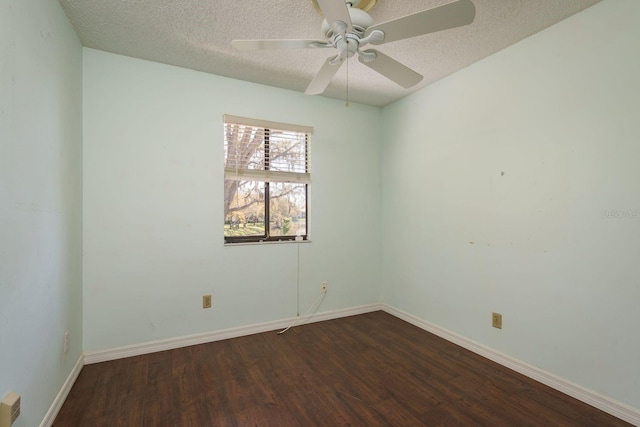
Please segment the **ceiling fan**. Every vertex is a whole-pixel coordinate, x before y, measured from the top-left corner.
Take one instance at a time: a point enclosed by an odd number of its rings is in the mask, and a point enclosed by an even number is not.
[[[337,54],[328,58],[304,93],[311,95],[322,94],[340,67],[347,59],[357,54],[359,61],[363,64],[405,88],[413,87],[423,79],[422,75],[375,49],[362,50],[366,44],[378,45],[471,24],[475,17],[475,6],[471,0],[457,0],[441,6],[375,25],[368,13],[356,7],[360,0],[316,0],[325,18],[320,29],[325,40],[279,40],[275,39],[259,40],[233,40],[231,45],[240,50],[279,49],[314,48],[336,48]]]

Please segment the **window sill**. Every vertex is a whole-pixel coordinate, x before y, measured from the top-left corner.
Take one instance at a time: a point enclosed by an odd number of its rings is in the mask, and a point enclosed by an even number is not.
[[[228,243],[224,243],[224,247],[244,246],[255,245],[269,245],[292,244],[300,244],[311,243],[311,240],[283,240],[277,241],[271,240],[273,241],[268,241],[246,242]]]

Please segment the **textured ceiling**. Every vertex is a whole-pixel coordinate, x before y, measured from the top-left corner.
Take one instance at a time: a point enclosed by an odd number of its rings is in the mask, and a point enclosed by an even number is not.
[[[332,51],[327,49],[274,50],[246,52],[236,50],[230,45],[233,39],[321,39],[320,26],[323,19],[315,9],[311,0],[84,0],[59,0],[84,46],[115,53],[239,79],[303,92]],[[471,25],[381,45],[375,48],[421,73],[425,78],[416,87],[405,89],[377,74],[353,58],[340,69],[323,95],[344,100],[346,95],[348,67],[348,93],[351,101],[380,106],[390,103],[504,48],[594,4],[600,0],[473,0],[476,7],[476,19]],[[375,6],[369,13],[376,24],[447,3],[451,0],[378,0]]]

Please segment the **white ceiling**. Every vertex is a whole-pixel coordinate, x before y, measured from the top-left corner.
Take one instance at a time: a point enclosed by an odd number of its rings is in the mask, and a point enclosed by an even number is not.
[[[320,26],[323,19],[309,0],[59,0],[84,46],[115,53],[239,79],[303,92],[332,51],[328,49],[277,50],[244,52],[233,49],[230,42],[235,39],[321,39]],[[349,100],[372,105],[383,106],[469,65],[594,4],[600,0],[473,0],[476,7],[476,18],[472,25],[381,45],[375,48],[421,73],[425,78],[416,87],[405,89],[379,75],[352,58],[348,67],[343,65],[323,95],[345,100],[347,84],[347,67]],[[447,3],[451,0],[377,0],[377,4],[369,13],[376,24]]]

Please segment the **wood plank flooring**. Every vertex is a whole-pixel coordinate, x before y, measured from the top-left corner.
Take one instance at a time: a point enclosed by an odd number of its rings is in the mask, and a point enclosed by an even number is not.
[[[376,312],[296,327],[281,335],[271,332],[85,366],[55,420],[54,427],[73,426],[339,426],[624,426],[630,425],[603,412],[481,357],[383,312]]]

